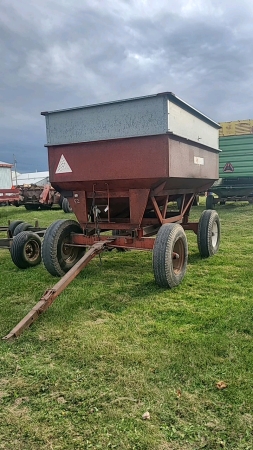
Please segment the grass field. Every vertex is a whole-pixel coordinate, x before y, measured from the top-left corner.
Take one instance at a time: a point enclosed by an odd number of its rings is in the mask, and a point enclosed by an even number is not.
[[[49,310],[18,339],[10,343],[0,341],[0,449],[31,450],[64,449],[176,450],[209,449],[253,450],[253,365],[252,346],[253,294],[252,272],[253,250],[252,224],[253,215],[252,206],[244,202],[217,207],[221,222],[222,235],[219,253],[210,259],[203,260],[199,257],[195,233],[187,232],[189,247],[189,260],[187,273],[181,285],[173,290],[165,290],[155,285],[152,270],[152,254],[148,252],[107,252],[102,255],[102,263],[96,257],[58,298]],[[8,250],[0,249],[0,335],[5,336],[40,298],[46,288],[53,286],[58,279],[53,278],[42,265],[22,271],[13,264]],[[0,226],[6,226],[8,220],[18,219],[33,223],[36,217],[43,228],[59,218],[74,218],[73,214],[65,215],[62,211],[30,212],[23,208],[3,207],[0,211]],[[198,220],[204,205],[192,208],[192,217]],[[222,380],[228,386],[219,390],[216,385]],[[143,420],[142,416],[148,410],[151,420]]]

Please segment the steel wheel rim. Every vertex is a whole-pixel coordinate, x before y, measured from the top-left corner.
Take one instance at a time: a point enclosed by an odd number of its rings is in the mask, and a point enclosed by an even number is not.
[[[63,261],[68,264],[71,264],[76,261],[76,260],[78,256],[79,250],[77,247],[73,247],[65,244],[70,244],[69,239],[65,238],[67,239],[63,240],[61,247],[61,256]]]
[[[174,247],[173,248],[173,253],[177,255],[178,257],[173,256],[173,254],[172,253],[172,258],[173,270],[176,275],[180,274],[184,265],[185,259],[185,251],[184,244],[183,240],[179,238],[175,243]]]
[[[212,230],[212,244],[213,248],[216,247],[218,240],[219,231],[217,222],[216,221],[213,223]]]
[[[31,261],[35,261],[38,257],[40,254],[40,246],[38,242],[34,240],[31,240],[26,244],[25,249],[25,254],[28,260]]]

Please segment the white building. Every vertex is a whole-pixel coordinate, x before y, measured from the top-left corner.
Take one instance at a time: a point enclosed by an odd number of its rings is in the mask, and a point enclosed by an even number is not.
[[[11,173],[12,164],[7,163],[0,161],[0,189],[11,189],[12,187],[12,171]]]
[[[12,175],[13,185],[17,186],[30,185],[44,186],[44,185],[49,183],[49,171],[43,171],[45,172],[41,172],[27,173],[23,174],[12,172]]]

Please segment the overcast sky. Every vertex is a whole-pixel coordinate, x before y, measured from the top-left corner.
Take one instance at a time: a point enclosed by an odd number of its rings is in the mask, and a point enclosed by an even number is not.
[[[19,173],[48,170],[45,125],[45,118],[40,115],[41,111],[60,109],[170,91],[178,96],[217,122],[253,118],[253,2],[248,0],[62,0],[1,0],[0,13],[0,160],[11,163],[15,154]]]

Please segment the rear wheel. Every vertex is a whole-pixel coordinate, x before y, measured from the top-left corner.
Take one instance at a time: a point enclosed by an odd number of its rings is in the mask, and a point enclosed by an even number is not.
[[[10,251],[11,257],[15,265],[21,269],[26,269],[30,267],[38,265],[41,261],[41,241],[38,235],[32,232],[28,231],[23,231],[13,238],[13,239]]]
[[[155,279],[158,285],[162,287],[172,288],[180,284],[183,279],[187,269],[188,249],[187,241],[185,233],[181,225],[177,224],[163,224],[157,235],[154,246],[153,255],[153,268]]]
[[[35,204],[26,204],[24,205],[26,210],[32,211],[33,210],[37,210],[39,209],[39,205]]]
[[[199,206],[199,195],[196,195],[193,202],[193,206]]]
[[[62,206],[63,198],[64,198],[61,194],[59,197],[59,205],[61,209],[62,207]]]
[[[65,213],[70,213],[72,212],[72,208],[70,206],[68,199],[64,197],[62,201],[62,208]]]
[[[206,200],[206,207],[207,211],[209,209],[214,209],[214,196],[212,195],[207,195]]]
[[[179,197],[178,196],[176,203],[177,201],[177,206],[180,212],[182,206],[183,198],[183,196]]]
[[[13,236],[14,231],[17,226],[22,223],[24,223],[23,221],[17,220],[16,221],[12,221],[9,226],[7,232],[7,234],[8,238],[12,238]]]
[[[67,245],[71,243],[71,233],[82,233],[82,230],[78,222],[71,220],[58,220],[51,225],[46,231],[42,245],[42,259],[45,267],[52,276],[64,276],[84,254],[86,249],[83,247],[77,247]]]
[[[18,235],[21,232],[28,230],[33,227],[31,224],[24,222],[21,223],[15,227],[15,229],[13,233],[13,237]]]
[[[198,229],[197,239],[199,251],[202,257],[208,257],[213,255],[217,253],[219,248],[220,240],[220,222],[219,217],[216,211],[210,210],[204,210],[200,218]]]

